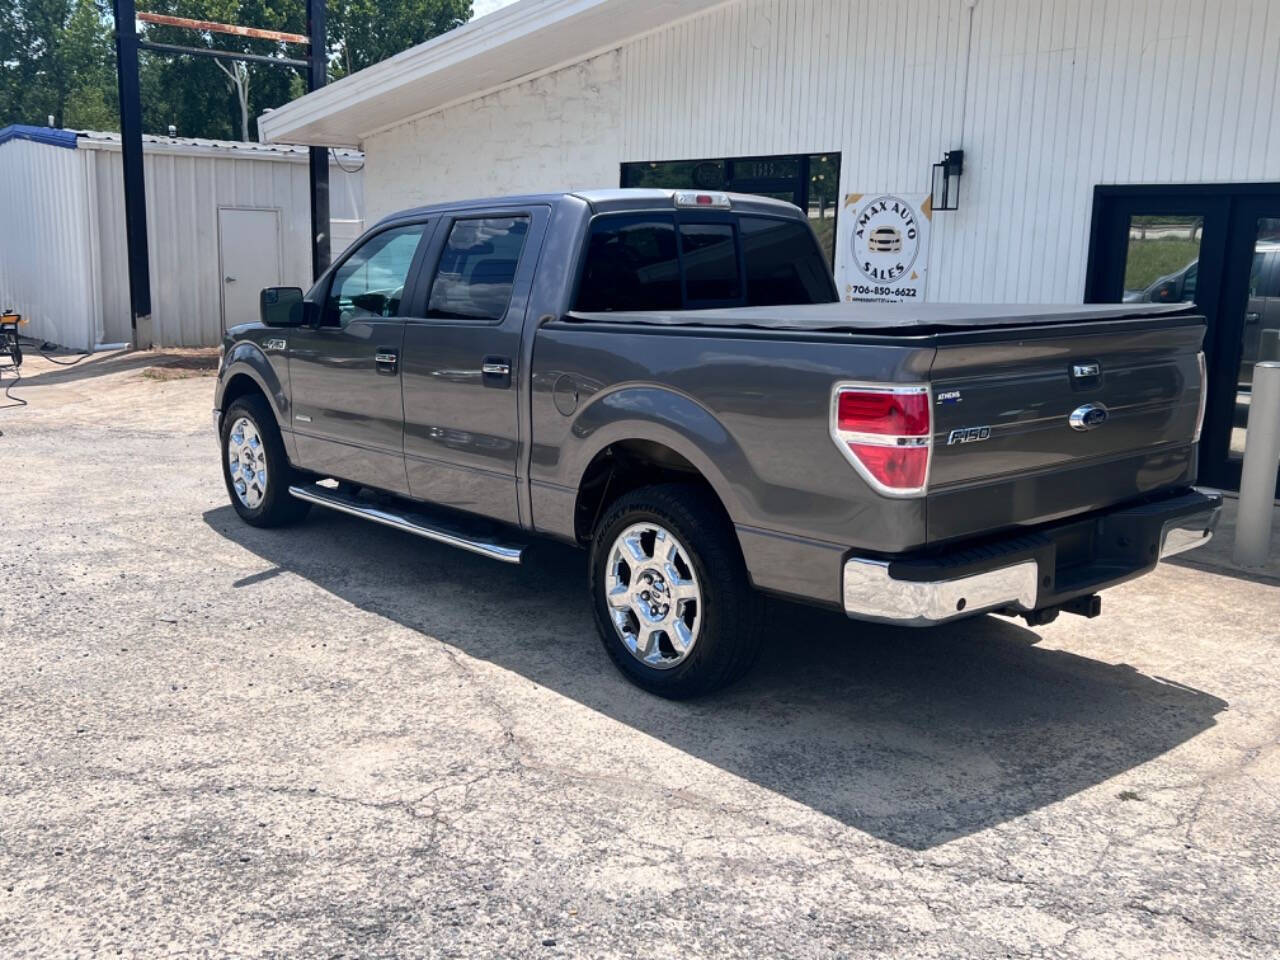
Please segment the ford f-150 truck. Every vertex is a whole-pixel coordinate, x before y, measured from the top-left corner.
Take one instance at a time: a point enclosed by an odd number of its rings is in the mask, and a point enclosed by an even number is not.
[[[298,520],[316,504],[511,563],[520,562],[529,538],[542,535],[589,548],[587,586],[604,648],[629,679],[664,697],[691,696],[726,684],[748,669],[762,641],[762,591],[841,610],[853,619],[922,626],[993,611],[1043,624],[1061,612],[1097,615],[1098,590],[1153,570],[1161,557],[1206,542],[1217,520],[1221,496],[1193,488],[1205,395],[1204,320],[1183,306],[1132,304],[1051,307],[840,303],[830,270],[804,214],[789,204],[758,197],[694,191],[612,190],[471,201],[406,211],[384,219],[343,254],[313,287],[262,290],[260,321],[235,327],[225,336],[214,409],[230,503],[247,523],[266,527]]]

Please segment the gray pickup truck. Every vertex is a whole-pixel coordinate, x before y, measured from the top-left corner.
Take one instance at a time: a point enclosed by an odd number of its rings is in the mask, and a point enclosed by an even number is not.
[[[830,271],[804,215],[791,205],[757,197],[691,191],[613,190],[445,204],[395,214],[364,234],[305,295],[298,287],[263,290],[260,321],[227,332],[214,409],[230,503],[247,523],[268,527],[298,520],[316,504],[515,564],[534,535],[588,547],[588,591],[605,649],[629,679],[664,697],[692,696],[728,683],[751,666],[764,634],[761,591],[838,609],[855,619],[921,626],[991,612],[1047,623],[1061,611],[1096,616],[1100,589],[1151,571],[1162,556],[1207,542],[1220,512],[1221,496],[1193,488],[1204,401],[1203,320],[1183,307],[1143,304],[1050,307],[840,304]]]

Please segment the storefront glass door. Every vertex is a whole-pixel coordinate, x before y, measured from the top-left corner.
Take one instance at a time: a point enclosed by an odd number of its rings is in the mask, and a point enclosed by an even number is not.
[[[1086,296],[1089,302],[1193,302],[1205,315],[1209,324],[1205,342],[1209,379],[1209,399],[1201,445],[1200,477],[1203,483],[1238,490],[1252,391],[1253,365],[1260,360],[1280,359],[1280,185],[1249,185],[1099,187],[1096,191]]]

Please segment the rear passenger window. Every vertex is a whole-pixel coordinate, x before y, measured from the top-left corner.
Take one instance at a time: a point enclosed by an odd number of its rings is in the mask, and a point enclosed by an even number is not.
[[[427,313],[428,318],[500,321],[506,313],[520,256],[528,230],[528,219],[524,217],[462,219],[455,221],[443,251],[432,287]]]
[[[742,217],[739,221],[743,242],[747,279],[747,303],[751,306],[766,306],[831,302],[836,300],[827,263],[808,227],[799,222],[759,217]]]
[[[672,310],[681,308],[680,277],[674,218],[611,216],[593,221],[589,244],[575,309],[581,311],[623,311]]]
[[[682,224],[680,228],[681,251],[685,275],[686,297],[687,301],[717,301],[738,300],[741,295],[738,258],[733,227],[728,224]]]

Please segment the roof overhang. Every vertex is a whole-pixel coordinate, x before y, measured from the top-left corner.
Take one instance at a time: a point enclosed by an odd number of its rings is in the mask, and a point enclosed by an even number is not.
[[[520,79],[578,61],[726,2],[722,0],[519,0],[509,6],[360,71],[259,117],[259,128],[264,141],[333,146],[357,146],[373,133],[448,105],[471,99]]]

